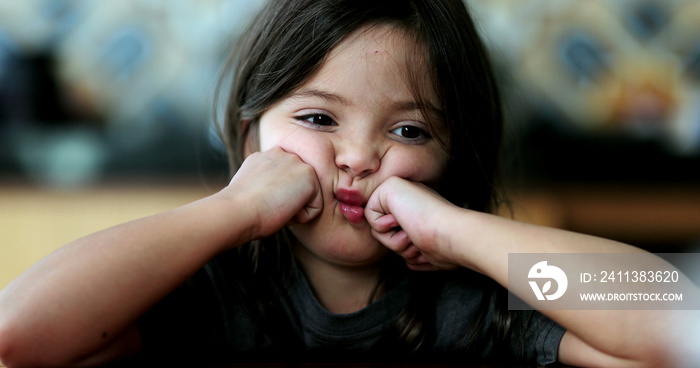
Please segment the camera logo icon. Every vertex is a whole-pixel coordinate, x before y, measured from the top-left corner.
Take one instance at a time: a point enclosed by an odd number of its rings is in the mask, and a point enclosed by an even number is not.
[[[568,286],[568,279],[563,270],[558,267],[552,265],[548,265],[547,261],[543,261],[535,264],[529,271],[528,275],[529,283],[534,293],[538,300],[555,300],[560,298],[565,293]],[[555,290],[552,289],[552,281],[555,281],[557,285]],[[540,286],[538,282],[545,282]]]

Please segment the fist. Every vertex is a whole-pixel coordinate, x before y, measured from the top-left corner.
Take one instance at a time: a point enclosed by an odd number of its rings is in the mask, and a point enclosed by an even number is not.
[[[416,270],[424,270],[453,269],[458,266],[451,258],[449,245],[445,240],[444,232],[450,230],[446,225],[446,219],[455,206],[424,185],[392,176],[378,187],[371,196],[365,209],[365,216],[372,229],[372,235],[385,246],[405,259],[409,268]]]
[[[272,235],[287,224],[309,222],[321,213],[323,202],[319,181],[313,168],[302,161],[297,155],[286,152],[277,146],[266,151],[254,153],[247,158],[224,191],[230,195],[244,201],[246,208],[235,209],[248,212],[252,240]]]

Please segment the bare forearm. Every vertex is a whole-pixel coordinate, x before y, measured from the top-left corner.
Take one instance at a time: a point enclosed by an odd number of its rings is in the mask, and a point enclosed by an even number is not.
[[[0,340],[0,345],[9,344],[15,353],[31,354],[41,352],[41,356],[50,362],[68,361],[106,346],[134,322],[140,315],[161,298],[180,284],[223,248],[239,243],[243,239],[229,234],[242,234],[245,229],[235,229],[241,223],[224,215],[231,213],[230,204],[214,196],[174,210],[114,227],[77,240],[45,258],[0,293]]]
[[[454,221],[448,243],[460,265],[472,268],[489,276],[517,295],[523,296],[532,290],[520,289],[508,283],[508,253],[621,253],[644,252],[638,248],[606,239],[549,228],[521,223],[498,217],[469,211],[459,210],[455,215],[445,217]],[[658,358],[664,351],[664,344],[669,344],[670,338],[678,336],[679,328],[677,313],[672,311],[620,310],[547,310],[542,312],[564,327],[584,343],[605,355],[632,360]]]
[[[519,222],[493,215],[457,209],[456,214],[448,217],[452,222],[453,231],[448,234],[448,241],[458,253],[454,255],[468,266],[488,275],[508,288],[508,254],[513,253],[617,253],[644,252],[641,249],[615,241],[573,232]]]

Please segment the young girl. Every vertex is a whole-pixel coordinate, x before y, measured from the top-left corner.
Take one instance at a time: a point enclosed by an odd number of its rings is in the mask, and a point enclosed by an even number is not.
[[[0,359],[8,366],[98,365],[126,357],[151,358],[158,362],[221,362],[243,360],[296,360],[313,361],[447,359],[465,362],[497,360],[545,365],[556,361],[573,365],[622,366],[674,364],[672,315],[666,311],[507,311],[504,301],[509,253],[543,252],[635,252],[636,248],[596,238],[518,223],[488,214],[496,202],[495,174],[501,130],[501,109],[486,55],[464,5],[458,0],[272,0],[255,20],[236,52],[225,127],[235,174],[229,185],[218,193],[178,209],[111,228],[77,240],[45,258],[0,294]]]

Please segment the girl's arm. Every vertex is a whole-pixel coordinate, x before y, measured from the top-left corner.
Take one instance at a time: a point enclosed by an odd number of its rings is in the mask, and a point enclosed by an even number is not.
[[[0,360],[8,366],[43,366],[92,365],[137,352],[140,347],[140,336],[134,325],[135,321],[154,304],[182,283],[218,252],[273,233],[294,218],[303,223],[316,215],[322,204],[314,171],[296,156],[276,148],[266,152],[253,155],[246,161],[227,188],[209,197],[170,211],[110,228],[77,240],[58,250],[35,265],[0,293]]]
[[[616,242],[587,235],[522,223],[492,215],[466,210],[452,205],[424,186],[397,178],[391,178],[381,185],[370,198],[365,214],[373,229],[375,237],[389,248],[406,258],[409,267],[418,270],[447,269],[459,266],[471,268],[492,278],[508,288],[508,253],[612,253],[643,252],[639,249]],[[695,352],[676,343],[683,342],[682,334],[691,332],[693,326],[700,326],[697,311],[609,310],[550,310],[543,313],[567,329],[560,347],[560,361],[566,364],[586,366],[648,366],[675,365]],[[531,290],[510,290],[517,295]]]

